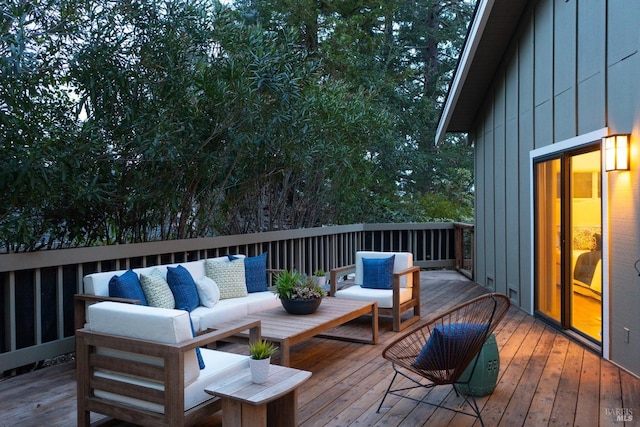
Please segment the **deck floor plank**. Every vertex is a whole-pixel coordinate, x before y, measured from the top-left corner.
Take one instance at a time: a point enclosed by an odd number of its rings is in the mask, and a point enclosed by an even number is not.
[[[580,377],[582,369],[585,348],[571,341],[568,344],[568,349],[560,378],[556,395],[550,418],[550,426],[574,425],[574,419],[569,419],[566,414],[575,414],[577,405]]]
[[[588,427],[593,425],[595,420],[599,419],[600,385],[600,357],[589,351],[585,351],[583,361],[576,409],[576,413],[574,426],[579,427]]]
[[[640,418],[640,379],[605,360],[516,307],[512,307],[495,332],[501,359],[498,386],[492,395],[477,398],[486,426],[622,426],[637,426]],[[474,418],[393,396],[388,396],[380,413],[375,412],[393,375],[392,365],[381,357],[382,349],[402,333],[392,333],[390,318],[380,321],[379,345],[360,344],[315,337],[291,347],[291,364],[294,368],[309,370],[314,374],[298,391],[299,425],[306,427],[323,426],[343,427],[348,426],[480,426]],[[60,426],[75,425],[76,407],[75,374],[73,361],[13,377],[0,379],[0,426]],[[454,272],[422,272],[421,283],[423,321],[488,291]],[[359,338],[370,332],[370,318],[366,316],[336,329],[336,333]],[[460,404],[461,400],[449,387],[435,387],[425,400],[437,403]],[[129,424],[116,421],[108,421],[98,414],[92,414],[92,422],[113,427],[125,427]],[[223,350],[243,353],[247,347],[239,344],[225,344]],[[221,426],[220,414],[200,426]],[[616,416],[625,410],[634,420],[623,423]],[[425,397],[425,390],[417,389],[409,393],[419,399]]]

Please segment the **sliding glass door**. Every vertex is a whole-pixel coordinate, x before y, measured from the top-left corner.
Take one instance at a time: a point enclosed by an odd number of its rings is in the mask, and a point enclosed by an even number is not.
[[[601,244],[602,228],[601,165],[599,144],[589,148],[568,152],[535,161],[534,169],[535,191],[535,308],[537,314],[562,329],[573,331],[593,342],[601,343],[602,317],[601,290],[602,276],[602,257]]]

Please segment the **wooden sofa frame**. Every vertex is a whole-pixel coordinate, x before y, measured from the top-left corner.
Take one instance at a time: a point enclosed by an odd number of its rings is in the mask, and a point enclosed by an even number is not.
[[[399,272],[393,274],[392,280],[393,292],[393,304],[392,308],[384,308],[378,307],[379,315],[391,316],[393,320],[393,331],[398,332],[403,330],[420,320],[420,266],[413,266]],[[330,296],[336,296],[338,282],[338,278],[355,272],[356,264],[335,268],[330,271]],[[401,304],[400,301],[400,282],[401,276],[412,274],[412,298]],[[412,316],[403,321],[401,314],[408,310],[412,310]],[[350,282],[342,282],[347,284]]]
[[[236,326],[205,333],[190,340],[175,344],[167,344],[94,332],[86,329],[76,329],[77,416],[78,426],[90,426],[90,412],[96,412],[120,420],[144,426],[181,426],[192,425],[209,417],[221,409],[221,404],[219,398],[213,398],[185,411],[184,404],[184,373],[185,353],[248,330],[251,342],[261,338],[260,321],[239,322]],[[138,408],[98,397],[94,395],[94,388],[111,392],[164,406],[164,414]],[[164,387],[164,391],[99,377],[94,374],[97,369],[110,370],[117,374],[133,375],[162,383]],[[135,353],[146,356],[154,356],[164,359],[164,366],[160,367],[144,362],[123,361],[115,357],[96,354],[97,347],[103,347]]]

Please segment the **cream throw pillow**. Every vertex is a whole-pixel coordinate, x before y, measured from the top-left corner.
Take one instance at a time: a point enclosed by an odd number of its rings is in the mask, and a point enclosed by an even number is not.
[[[214,280],[206,276],[204,276],[195,281],[201,305],[205,307],[213,308],[220,298],[220,291],[218,286]]]
[[[140,275],[140,283],[148,305],[152,307],[175,309],[175,301],[174,296],[162,272],[158,269],[154,268],[149,273]]]
[[[226,299],[248,296],[245,280],[244,258],[229,261],[221,261],[205,260],[205,272],[206,276],[212,279],[218,286],[220,293],[220,299]]]

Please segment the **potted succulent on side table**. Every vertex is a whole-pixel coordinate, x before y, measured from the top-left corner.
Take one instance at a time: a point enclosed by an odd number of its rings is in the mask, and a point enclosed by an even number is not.
[[[277,295],[286,311],[290,314],[295,314],[299,315],[310,314],[316,311],[325,295],[324,289],[317,284],[312,278],[298,272],[289,270],[286,270],[279,273],[275,276],[275,287],[274,291]]]
[[[258,340],[249,344],[250,361],[249,359],[252,382],[258,384],[262,384],[266,382],[268,377],[271,355],[278,349],[271,342],[264,340]]]

